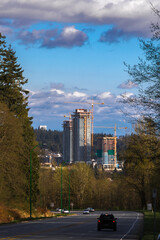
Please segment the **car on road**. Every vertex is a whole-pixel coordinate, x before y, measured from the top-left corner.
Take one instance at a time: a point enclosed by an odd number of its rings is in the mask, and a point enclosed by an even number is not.
[[[63,210],[62,208],[62,213],[69,213],[69,210],[68,210],[64,208]]]
[[[88,212],[93,212],[96,211],[92,208],[90,207],[86,208],[90,211]]]
[[[89,214],[89,210],[87,209],[86,208],[83,212],[83,214]]]
[[[56,208],[56,211],[61,212],[61,209],[60,208]]]
[[[102,229],[113,229],[115,232],[117,229],[117,218],[115,218],[113,214],[104,214],[102,213],[99,218],[96,219],[98,219],[97,226],[97,230],[100,231]]]

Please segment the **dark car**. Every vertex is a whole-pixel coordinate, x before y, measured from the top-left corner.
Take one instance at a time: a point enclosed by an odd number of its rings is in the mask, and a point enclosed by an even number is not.
[[[97,230],[100,231],[102,229],[113,229],[115,232],[117,229],[117,221],[116,223],[117,218],[115,218],[113,214],[101,214],[99,218],[98,219],[97,226]]]

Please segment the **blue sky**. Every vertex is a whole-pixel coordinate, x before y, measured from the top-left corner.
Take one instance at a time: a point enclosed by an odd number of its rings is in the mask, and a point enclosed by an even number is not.
[[[33,117],[33,127],[36,128],[40,125],[47,125],[48,129],[62,130],[62,124],[64,119],[64,115],[71,113],[77,108],[84,108],[91,109],[91,104],[82,104],[82,102],[94,102],[99,103],[104,102],[104,105],[94,105],[94,125],[110,127],[116,124],[120,127],[128,127],[127,133],[132,132],[132,126],[129,119],[124,116],[123,112],[130,111],[130,109],[120,103],[121,95],[130,96],[138,93],[138,86],[135,86],[125,70],[124,61],[132,65],[137,63],[139,56],[143,58],[143,53],[140,49],[138,38],[146,39],[151,37],[150,28],[150,24],[157,21],[156,17],[151,9],[151,4],[159,10],[160,6],[159,0],[78,0],[7,0],[0,0],[0,32],[7,37],[7,42],[12,44],[18,58],[18,61],[24,70],[24,76],[29,79],[25,87],[30,91],[29,104],[30,110],[29,114]],[[100,132],[113,133],[112,129],[101,129],[95,128],[94,132]],[[65,102],[79,102],[79,104],[70,104]],[[119,129],[119,135],[125,132]]]

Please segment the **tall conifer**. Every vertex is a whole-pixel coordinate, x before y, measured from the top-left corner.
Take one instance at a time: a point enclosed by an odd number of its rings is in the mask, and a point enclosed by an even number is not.
[[[14,116],[20,121],[23,130],[22,135],[24,140],[23,153],[20,154],[21,160],[23,163],[22,171],[26,180],[26,184],[24,190],[26,194],[26,199],[29,199],[29,192],[30,184],[29,186],[30,172],[30,153],[32,149],[36,143],[34,137],[34,132],[32,126],[32,118],[28,116],[29,109],[28,106],[28,96],[29,92],[23,88],[25,84],[29,81],[23,76],[23,70],[19,63],[18,65],[16,54],[15,51],[11,48],[11,44],[8,48],[6,45],[5,37],[0,34],[0,102],[5,103],[8,107],[10,111],[14,113]],[[38,179],[39,165],[39,161],[36,154],[33,154],[33,169],[32,173],[33,181],[32,187],[33,191],[33,200],[36,201],[36,197],[38,192]]]

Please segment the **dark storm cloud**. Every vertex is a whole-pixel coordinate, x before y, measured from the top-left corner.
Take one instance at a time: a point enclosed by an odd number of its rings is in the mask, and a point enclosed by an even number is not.
[[[154,22],[154,14],[152,14],[151,5],[148,0],[82,0],[76,1],[78,0],[60,0],[56,1],[50,0],[29,0],[0,0],[0,17],[4,19],[10,19],[15,27],[21,28],[36,23],[48,22],[71,23],[82,23],[98,25],[111,25],[116,27],[111,32],[105,33],[101,36],[101,41],[106,41],[106,37],[108,37],[110,43],[112,38],[116,43],[120,38],[124,39],[129,38],[133,36],[149,36],[150,32],[149,26],[152,21]],[[82,46],[84,41],[85,36],[80,36],[72,40],[67,40],[59,36],[59,39],[51,39],[48,41],[43,42],[43,46],[50,48],[58,46],[61,47],[71,47],[75,45],[78,46]],[[152,0],[153,6],[158,10],[160,6],[159,0]],[[118,32],[115,30],[117,29],[121,30]],[[119,35],[114,38],[113,35]]]
[[[111,44],[113,43],[117,43],[123,40],[124,41],[126,41],[134,37],[136,37],[141,36],[142,38],[142,33],[132,31],[130,32],[125,31],[118,29],[117,30],[114,26],[113,28],[107,31],[102,33],[100,38],[99,41],[102,42],[106,42]]]
[[[80,47],[85,44],[85,43],[88,39],[87,35],[83,32],[79,30],[75,29],[75,27],[73,26],[68,26],[63,29],[62,32],[59,33],[57,29],[43,30],[33,30],[32,32],[27,30],[22,30],[18,32],[16,36],[17,40],[19,40],[20,43],[27,46],[34,45],[38,45],[39,47],[50,48],[62,47],[67,48],[71,48],[76,46]]]
[[[75,27],[73,26],[68,26],[70,27],[65,27],[61,33],[53,39],[49,38],[45,38],[42,44],[42,47],[51,48],[62,47],[67,48],[71,48],[76,46],[80,47],[83,46],[88,39],[87,35],[83,32],[79,30],[75,29]]]
[[[19,32],[18,32],[16,37],[20,42],[21,44],[26,45],[30,45],[39,44],[39,45],[44,41],[51,38],[56,36],[57,32],[57,29],[52,29],[54,30],[34,30],[31,32],[26,30],[22,30]]]

